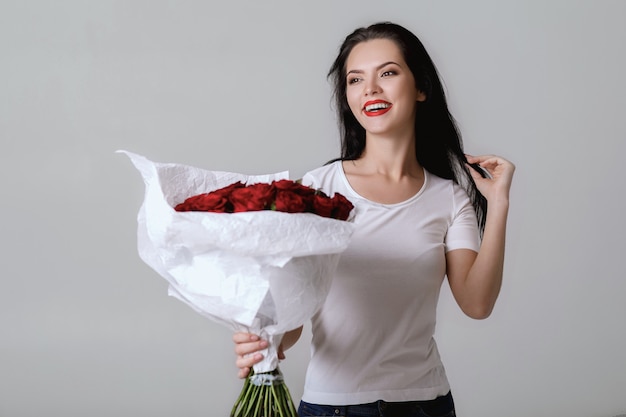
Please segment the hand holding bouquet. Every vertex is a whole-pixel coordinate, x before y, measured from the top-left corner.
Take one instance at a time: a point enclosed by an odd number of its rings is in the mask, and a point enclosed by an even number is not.
[[[263,361],[257,364],[248,379],[231,415],[240,416],[295,416],[295,410],[278,368],[277,348],[284,333],[301,326],[314,314],[324,301],[340,254],[347,247],[354,225],[347,220],[353,205],[339,194],[330,197],[319,191],[287,179],[287,173],[259,176],[205,170],[178,164],[155,163],[139,155],[125,152],[142,175],[146,186],[145,197],[138,216],[138,249],[141,258],[170,283],[169,294],[181,300],[201,314],[234,330],[254,333],[268,340],[269,346]]]

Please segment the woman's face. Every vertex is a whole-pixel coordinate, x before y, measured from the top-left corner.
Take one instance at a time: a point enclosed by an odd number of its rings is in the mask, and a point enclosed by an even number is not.
[[[349,107],[358,121],[369,134],[388,135],[400,135],[412,132],[414,128],[416,102],[425,100],[426,96],[417,89],[414,78],[405,61],[402,53],[394,41],[387,39],[374,39],[357,44],[350,53],[346,62],[346,94]]]

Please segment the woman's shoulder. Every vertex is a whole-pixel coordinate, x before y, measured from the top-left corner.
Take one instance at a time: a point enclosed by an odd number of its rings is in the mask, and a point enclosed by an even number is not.
[[[428,179],[427,181],[430,186],[439,189],[451,189],[457,185],[453,180],[444,178],[424,169]]]
[[[431,194],[434,193],[446,199],[450,199],[455,205],[469,199],[466,189],[463,185],[453,180],[440,177],[428,171],[428,189]]]
[[[302,181],[304,185],[312,185],[308,183],[311,183],[314,185],[320,184],[333,177],[338,173],[338,168],[342,162],[339,160],[335,160],[326,164],[311,170],[305,173],[303,177]]]

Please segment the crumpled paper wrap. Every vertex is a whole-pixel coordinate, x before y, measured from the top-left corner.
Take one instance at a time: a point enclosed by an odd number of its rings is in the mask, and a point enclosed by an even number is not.
[[[270,372],[278,366],[276,350],[284,333],[303,325],[321,307],[329,290],[331,279],[341,253],[348,245],[354,226],[352,222],[326,218],[310,213],[288,213],[265,211],[237,213],[177,212],[172,208],[190,196],[215,190],[237,181],[248,184],[288,178],[288,172],[266,175],[252,176],[236,173],[206,170],[179,164],[153,162],[140,155],[125,151],[117,151],[127,155],[141,174],[146,185],[145,196],[138,215],[138,249],[141,259],[169,282],[168,294],[186,303],[200,314],[238,331],[250,331],[270,341],[270,346],[264,354],[265,360],[254,367],[255,373]]]

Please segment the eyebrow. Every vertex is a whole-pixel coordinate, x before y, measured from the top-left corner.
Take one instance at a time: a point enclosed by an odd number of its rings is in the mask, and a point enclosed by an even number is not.
[[[394,64],[395,65],[400,66],[399,64],[393,61],[388,61],[384,63],[383,63],[376,67],[376,70],[379,70],[390,64]],[[363,70],[355,69],[353,70],[351,70],[346,73],[346,76],[352,73],[356,73],[360,74],[364,72]]]

